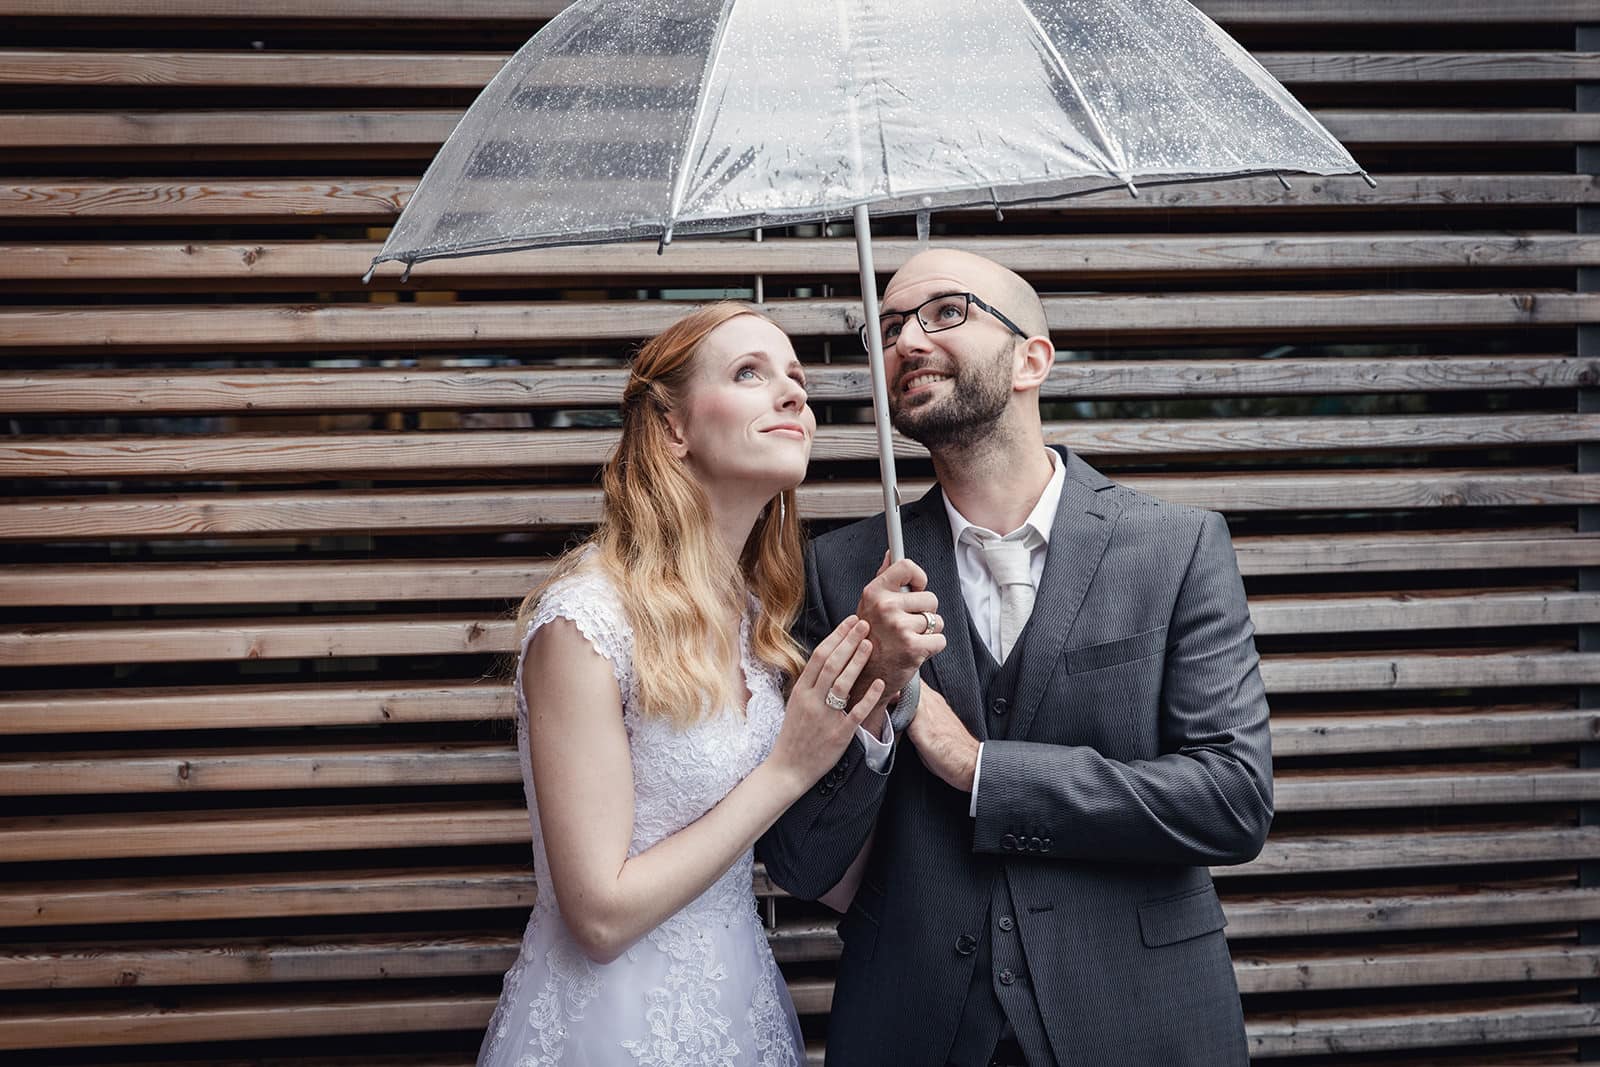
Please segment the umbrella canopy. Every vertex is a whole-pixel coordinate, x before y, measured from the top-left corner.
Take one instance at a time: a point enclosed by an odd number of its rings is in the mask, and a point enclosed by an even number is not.
[[[730,231],[847,217],[860,205],[877,215],[1054,198],[1118,186],[1279,173],[1362,173],[1345,149],[1236,43],[1185,0],[581,0],[555,18],[511,59],[473,104],[426,173],[374,264],[538,247]]]

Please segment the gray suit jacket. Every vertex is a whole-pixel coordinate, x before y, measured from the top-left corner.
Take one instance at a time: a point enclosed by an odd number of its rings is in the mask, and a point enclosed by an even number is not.
[[[898,751],[888,775],[867,769],[859,743],[765,835],[757,848],[775,882],[809,900],[836,884],[876,823],[878,833],[860,890],[839,928],[844,942],[829,1031],[829,1065],[941,1064],[950,1051],[974,964],[970,937],[983,931],[997,870],[1005,874],[1034,992],[1053,1054],[1061,1064],[1218,1067],[1247,1059],[1240,1005],[1209,865],[1245,863],[1261,851],[1272,817],[1268,711],[1242,585],[1226,525],[1218,514],[1164,503],[1112,483],[1063,449],[1067,475],[1027,638],[1008,738],[985,743],[976,818],[968,817],[968,797],[925,770],[914,751]],[[904,513],[907,554],[926,569],[950,642],[922,671],[980,740],[988,734],[942,496],[936,488]],[[850,612],[884,556],[882,516],[826,534],[808,548],[808,593],[802,635],[812,646]]]

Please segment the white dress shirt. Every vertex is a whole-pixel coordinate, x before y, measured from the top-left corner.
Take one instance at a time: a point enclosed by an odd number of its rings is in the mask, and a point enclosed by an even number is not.
[[[1052,474],[1039,498],[1021,526],[1003,534],[977,526],[965,518],[945,495],[944,504],[951,528],[959,581],[964,601],[974,629],[996,662],[1000,662],[1000,588],[986,564],[980,544],[981,536],[1023,538],[1030,551],[1030,576],[1036,590],[1042,576],[1054,520],[1065,481],[1065,466],[1054,449],[1045,449],[1052,465]],[[980,744],[968,814],[975,818],[983,748]]]

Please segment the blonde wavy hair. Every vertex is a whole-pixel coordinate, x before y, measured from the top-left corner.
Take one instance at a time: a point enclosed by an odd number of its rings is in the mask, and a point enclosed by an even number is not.
[[[754,655],[792,680],[804,666],[804,655],[789,633],[804,601],[802,545],[794,489],[783,490],[769,502],[735,561],[712,526],[708,496],[671,449],[666,414],[682,403],[703,341],[717,326],[745,314],[772,321],[743,303],[719,302],[696,309],[644,344],[633,360],[623,396],[621,440],[602,471],[603,502],[600,521],[591,536],[559,558],[549,577],[525,599],[518,613],[519,631],[525,627],[547,587],[584,566],[599,566],[616,588],[634,631],[634,675],[638,680],[642,713],[686,727],[734,701],[738,659],[736,620],[745,612],[747,592],[760,604],[750,635]]]

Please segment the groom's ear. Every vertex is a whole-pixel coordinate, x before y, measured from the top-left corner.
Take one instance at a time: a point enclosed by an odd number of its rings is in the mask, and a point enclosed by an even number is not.
[[[1055,347],[1049,338],[1044,336],[1032,336],[1018,348],[1013,375],[1013,389],[1020,391],[1039,390],[1048,379],[1056,356]]]

